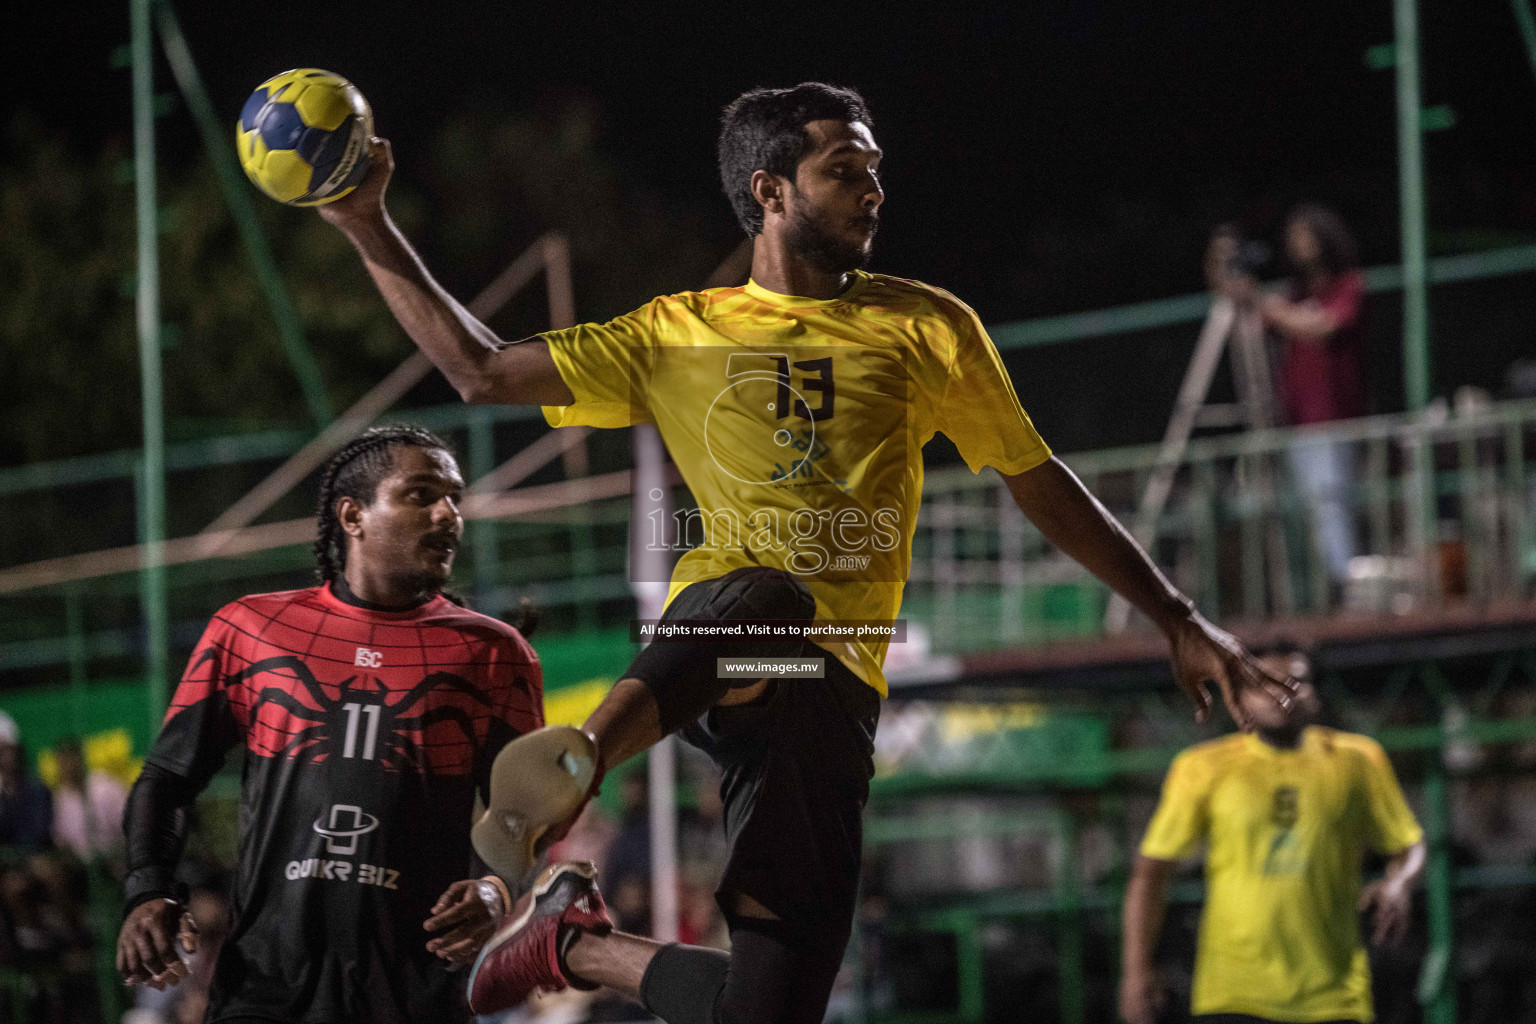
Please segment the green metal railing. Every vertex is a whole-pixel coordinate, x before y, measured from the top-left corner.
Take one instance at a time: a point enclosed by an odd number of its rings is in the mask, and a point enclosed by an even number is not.
[[[1536,511],[1533,500],[1536,401],[1495,405],[1475,415],[1438,421],[1404,415],[1369,418],[1330,426],[1196,438],[1183,456],[1173,497],[1155,525],[1152,553],[1212,618],[1250,621],[1332,613],[1345,606],[1363,611],[1431,610],[1448,599],[1491,605],[1524,599],[1536,574]],[[933,653],[962,653],[1100,633],[1106,591],[1078,567],[1055,552],[1020,514],[997,476],[957,468],[934,471],[927,477],[904,616],[925,626]],[[494,533],[472,527],[460,563],[458,584],[476,595],[479,606],[497,614],[528,594],[547,609],[552,629],[591,627],[601,607],[608,622],[628,618],[627,494],[496,521]],[[97,663],[130,660],[141,650],[134,574],[119,574],[0,596],[0,671],[64,668],[94,676]],[[1293,444],[1321,442],[1350,445],[1361,469],[1344,496],[1355,515],[1360,551],[1377,559],[1341,590],[1329,586],[1306,503],[1288,483],[1283,460]],[[174,635],[182,649],[218,605],[252,589],[302,585],[308,574],[310,556],[302,541],[253,554],[173,565],[164,570]],[[1157,453],[1151,446],[1069,455],[1065,460],[1112,510],[1128,523]],[[421,411],[411,417],[467,442],[471,467],[496,464],[494,425],[524,420],[534,410],[451,407]],[[173,446],[168,463],[190,473],[209,455],[268,461],[300,437],[276,432],[236,444]],[[76,461],[68,479],[84,482],[114,467],[102,459]],[[0,486],[35,486],[35,474],[15,471]],[[1265,472],[1275,472],[1279,485],[1266,492],[1251,485]],[[1286,537],[1284,565],[1266,538]],[[687,494],[678,488],[678,507],[688,507]]]
[[[1536,401],[1500,404],[1472,415],[1441,420],[1405,415],[1377,417],[1329,425],[1194,439],[1180,462],[1175,495],[1155,524],[1151,552],[1211,618],[1248,621],[1332,614],[1342,609],[1383,614],[1433,610],[1449,599],[1488,605],[1525,600],[1536,572],[1536,503],[1531,448],[1536,439]],[[929,475],[905,613],[931,623],[936,650],[956,652],[1100,634],[1106,590],[1076,565],[1055,552],[1018,512],[998,477],[948,471]],[[1291,483],[1284,462],[1293,446],[1348,445],[1360,469],[1340,496],[1355,520],[1358,551],[1373,558],[1354,565],[1343,588],[1330,585],[1308,502]],[[1065,456],[1065,460],[1122,520],[1137,522],[1136,500],[1156,463],[1157,449],[1150,446]],[[1255,486],[1268,473],[1278,481],[1272,489]],[[1283,560],[1268,539],[1285,539]]]

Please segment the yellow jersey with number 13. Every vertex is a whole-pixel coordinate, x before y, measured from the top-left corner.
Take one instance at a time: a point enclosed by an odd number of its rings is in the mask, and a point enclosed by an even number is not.
[[[951,438],[974,473],[986,465],[1014,475],[1044,462],[1051,454],[1024,412],[995,348],[974,312],[950,293],[917,282],[856,271],[845,293],[828,301],[774,294],[756,284],[660,297],[605,324],[589,324],[542,335],[575,403],[544,410],[552,426],[620,427],[654,423],[699,508],[681,519],[677,546],[687,548],[673,570],[669,599],[688,584],[756,564],[788,569],[804,581],[817,599],[818,619],[889,622],[898,616],[922,488],[922,448],[937,431]],[[882,667],[889,637],[868,636],[821,644],[884,695]],[[658,529],[652,543],[668,542]]]

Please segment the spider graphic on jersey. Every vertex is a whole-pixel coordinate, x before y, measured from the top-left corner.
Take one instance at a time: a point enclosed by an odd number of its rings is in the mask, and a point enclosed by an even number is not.
[[[434,671],[404,693],[389,691],[381,686],[359,687],[356,674],[337,684],[338,695],[332,699],[307,665],[297,656],[283,655],[260,660],[225,679],[226,689],[244,683],[253,696],[249,711],[249,743],[269,756],[304,757],[317,764],[334,755],[378,760],[389,769],[417,771],[467,769],[469,764],[459,755],[446,753],[442,744],[435,744],[431,766],[424,736],[433,726],[446,722],[456,725],[470,751],[478,745],[473,718],[466,709],[449,703],[423,708],[428,695],[442,687],[463,694],[482,707],[491,707],[488,694],[456,674]],[[287,712],[281,723],[260,714],[266,705],[275,705]],[[260,676],[273,676],[290,681],[288,685],[255,685]]]

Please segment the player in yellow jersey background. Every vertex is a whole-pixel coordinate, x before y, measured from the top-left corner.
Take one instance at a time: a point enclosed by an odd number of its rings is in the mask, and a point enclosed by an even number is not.
[[[1255,731],[1200,744],[1181,753],[1170,768],[1157,809],[1144,837],[1125,901],[1121,1014],[1129,1024],[1155,1024],[1162,993],[1152,964],[1169,886],[1179,861],[1205,847],[1206,899],[1200,923],[1192,998],[1195,1019],[1210,1022],[1370,1022],[1373,1018],[1369,964],[1357,923],[1357,908],[1372,911],[1375,943],[1397,940],[1406,928],[1413,885],[1424,865],[1424,839],[1381,747],[1370,738],[1314,725],[1319,710],[1306,657],[1279,653],[1266,659],[1305,682],[1289,710],[1254,701]],[[1362,858],[1367,850],[1390,858],[1383,878],[1361,888]]]
[[[922,446],[937,432],[946,433],[975,472],[990,465],[1040,532],[1146,613],[1169,639],[1175,677],[1205,720],[1213,682],[1236,719],[1246,720],[1239,693],[1288,704],[1291,681],[1262,670],[1233,638],[1204,620],[1039,438],[976,314],[944,290],[866,271],[884,200],[872,116],[857,91],[818,83],[745,93],[725,109],[719,146],[722,186],[753,246],[751,280],[745,287],[666,296],[613,320],[505,344],[436,284],[387,215],[382,201],[392,165],[387,144],[375,142],[372,173],[353,194],[320,210],[352,240],[393,313],[467,401],[542,405],[553,426],[655,424],[709,527],[675,568],[665,619],[709,623],[892,619],[898,614],[922,484]],[[471,1005],[484,1014],[518,1003],[534,989],[603,984],[624,993],[670,1024],[820,1022],[852,922],[862,847],[861,825],[884,681],[882,641],[729,643],[692,639],[647,646],[585,724],[603,766],[611,767],[678,731],[720,765],[730,853],[717,896],[733,933],[730,955],[613,932],[589,868],[552,867],[536,886],[529,914],[493,937],[471,975]],[[717,658],[795,656],[809,664],[804,678],[722,678]],[[520,837],[560,820],[504,801],[493,783],[491,804]]]

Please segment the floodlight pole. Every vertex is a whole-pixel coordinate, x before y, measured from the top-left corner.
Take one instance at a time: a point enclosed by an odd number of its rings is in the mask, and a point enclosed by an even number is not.
[[[1400,187],[1401,255],[1404,294],[1403,355],[1407,406],[1410,412],[1421,412],[1428,406],[1431,375],[1428,314],[1425,197],[1422,137],[1425,125],[1421,101],[1417,0],[1394,0],[1395,64]],[[1457,1014],[1454,969],[1454,916],[1449,844],[1444,822],[1443,767],[1438,765],[1428,787],[1431,841],[1426,872],[1428,930],[1431,949],[1439,952],[1425,966],[1438,965],[1439,979],[1420,978],[1426,1024],[1454,1024]],[[1412,456],[1419,485],[1421,555],[1429,565],[1437,531],[1433,447],[1427,438],[1414,446]],[[1429,596],[1432,602],[1437,597],[1431,584]]]
[[[1511,0],[1512,8],[1533,72],[1536,73],[1536,15],[1533,14],[1530,0]]]
[[[1401,257],[1403,280],[1403,359],[1407,408],[1411,411],[1423,410],[1430,400],[1430,363],[1427,285],[1425,196],[1422,140],[1423,120],[1421,100],[1417,0],[1394,0],[1395,62],[1400,199]]]
[[[139,475],[139,540],[146,545],[140,579],[140,593],[145,629],[146,704],[151,726],[149,735],[156,735],[167,700],[169,666],[167,588],[162,546],[165,539],[165,475],[158,250],[158,208],[156,196],[152,0],[130,0],[137,252],[136,320],[141,368],[143,459]]]
[[[672,567],[670,501],[666,480],[666,452],[660,434],[652,424],[639,424],[630,429],[634,463],[628,569],[639,618],[655,621],[663,614]],[[651,862],[651,901],[652,937],[664,943],[678,940],[679,909],[677,875],[678,851],[676,793],[677,740],[667,735],[647,752]]]

